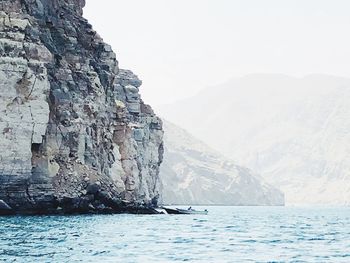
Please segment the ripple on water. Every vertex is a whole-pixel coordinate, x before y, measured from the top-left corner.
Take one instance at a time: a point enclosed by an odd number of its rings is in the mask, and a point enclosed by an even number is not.
[[[211,207],[208,216],[173,216],[167,215],[153,216],[117,215],[51,217],[0,217],[0,262],[137,262],[169,262],[174,261],[207,262],[290,262],[350,262],[350,212],[343,208],[288,208],[220,207]]]

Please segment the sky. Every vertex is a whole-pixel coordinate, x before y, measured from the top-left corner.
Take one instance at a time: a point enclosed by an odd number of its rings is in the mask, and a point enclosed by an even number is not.
[[[280,73],[300,77],[308,74],[319,73],[350,77],[350,1],[346,0],[122,0],[87,0],[84,15],[103,38],[116,52],[120,67],[134,71],[143,81],[141,89],[142,98],[154,107],[178,101],[196,94],[199,90],[225,82],[230,79],[254,73]]]

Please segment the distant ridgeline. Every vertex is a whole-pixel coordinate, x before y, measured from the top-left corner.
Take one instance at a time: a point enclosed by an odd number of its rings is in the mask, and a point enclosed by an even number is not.
[[[311,75],[300,78],[291,77],[277,74],[252,74],[202,91],[194,97],[176,103],[176,107],[169,105],[161,110],[163,116],[170,121],[179,124],[200,139],[243,166],[249,168],[260,175],[270,184],[284,192],[287,204],[350,205],[350,109],[349,105],[350,93],[350,78],[339,77],[324,75]],[[196,122],[201,116],[205,116],[205,121]]]
[[[139,95],[140,80],[132,72],[119,69],[116,57],[109,45],[105,44],[87,21],[82,16],[83,0],[0,0],[0,54],[0,213],[62,213],[85,212],[130,212],[147,213],[152,205],[156,205],[160,194],[159,169],[163,154],[163,133],[161,120],[155,115],[150,106],[144,104]]]
[[[161,178],[163,182],[163,190],[162,201],[166,204],[226,205],[245,206],[272,206],[284,206],[284,194],[280,191],[269,184],[264,180],[249,169],[235,164],[235,163],[213,150],[202,142],[184,130],[171,123],[164,121],[164,127],[165,133],[164,140],[165,144],[164,161],[161,167]]]

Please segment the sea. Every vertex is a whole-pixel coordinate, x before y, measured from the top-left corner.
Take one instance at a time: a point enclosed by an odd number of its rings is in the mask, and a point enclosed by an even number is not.
[[[95,262],[236,262],[350,262],[350,207],[231,207],[207,206],[194,208],[210,210],[208,215],[92,215],[66,216],[22,216],[0,217],[0,262]]]

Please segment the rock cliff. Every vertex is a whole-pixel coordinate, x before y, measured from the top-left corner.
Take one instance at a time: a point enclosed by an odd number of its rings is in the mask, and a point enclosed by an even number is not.
[[[275,205],[280,206],[284,205],[284,194],[264,181],[263,179],[248,169],[237,165],[230,160],[224,157],[184,130],[166,121],[165,120],[164,125],[165,134],[164,139],[165,145],[164,162],[161,167],[162,180],[163,184],[163,197],[162,201],[164,204],[223,205]]]
[[[159,196],[159,167],[163,156],[162,123],[149,106],[142,101],[139,94],[140,80],[131,71],[119,69],[115,54],[82,16],[83,0],[0,0],[0,158],[0,200],[6,209],[0,210],[21,213],[120,212],[147,212],[149,206],[157,204]]]

